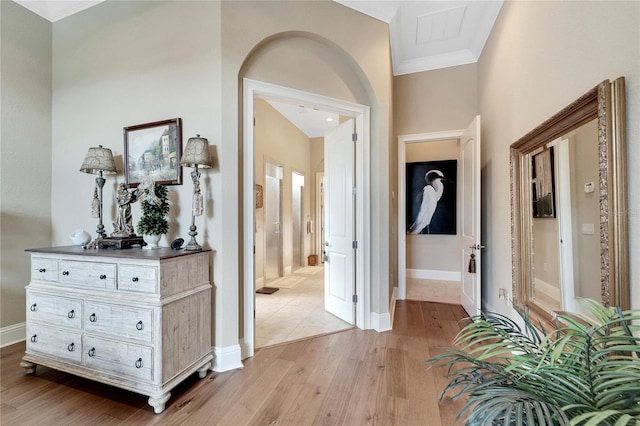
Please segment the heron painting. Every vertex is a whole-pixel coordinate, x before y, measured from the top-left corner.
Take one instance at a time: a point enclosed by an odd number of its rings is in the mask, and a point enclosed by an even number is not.
[[[407,202],[406,214],[407,234],[456,234],[456,192],[457,160],[445,160],[443,161],[419,162],[406,164]]]

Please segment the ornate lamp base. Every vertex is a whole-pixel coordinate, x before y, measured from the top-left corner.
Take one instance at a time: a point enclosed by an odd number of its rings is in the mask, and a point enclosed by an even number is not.
[[[193,251],[202,250],[202,247],[196,242],[195,237],[197,234],[195,225],[191,225],[189,234],[191,237],[191,239],[187,245],[184,249],[188,251]]]

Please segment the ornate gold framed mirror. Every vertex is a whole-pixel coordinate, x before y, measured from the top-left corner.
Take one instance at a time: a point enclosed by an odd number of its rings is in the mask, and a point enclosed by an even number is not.
[[[514,307],[521,310],[528,308],[543,319],[551,320],[556,312],[581,310],[574,297],[584,297],[600,300],[603,304],[628,309],[630,304],[628,253],[625,114],[625,83],[623,77],[611,82],[607,79],[511,145],[512,264]]]

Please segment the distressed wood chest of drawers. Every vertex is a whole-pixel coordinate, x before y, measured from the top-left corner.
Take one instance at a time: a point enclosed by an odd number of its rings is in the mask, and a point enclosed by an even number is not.
[[[74,246],[26,250],[31,253],[31,280],[26,288],[27,316],[26,352],[21,363],[28,373],[34,373],[38,364],[146,395],[155,413],[161,413],[170,397],[170,390],[197,370],[202,379],[211,365],[211,286],[209,280],[209,251],[188,252],[165,249],[146,250],[135,248],[123,250],[109,249],[84,249]]]

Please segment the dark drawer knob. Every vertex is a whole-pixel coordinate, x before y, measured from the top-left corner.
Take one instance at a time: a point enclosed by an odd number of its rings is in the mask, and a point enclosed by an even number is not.
[[[95,313],[92,313],[89,318],[90,322],[95,322],[97,321],[97,317]]]
[[[30,340],[32,343],[36,343],[38,339],[37,336],[37,334],[33,334],[35,335],[31,336]]]
[[[91,348],[88,352],[89,357],[95,357],[96,351],[94,346],[93,348]]]
[[[62,274],[63,276],[67,276],[69,275],[69,271],[63,271]]]
[[[108,277],[106,275],[102,274],[98,277],[102,280],[104,280]]]
[[[30,311],[35,312],[37,309],[37,304],[35,303],[30,306]]]
[[[68,351],[71,352],[75,351],[75,344],[73,342],[68,345]]]
[[[142,321],[140,320],[136,325],[136,329],[141,331],[142,330],[144,329],[144,326]]]
[[[45,273],[46,271],[46,269],[44,268],[40,268],[38,271],[41,273]]]
[[[133,277],[132,280],[134,282],[138,282],[139,280],[139,278],[137,277]]]
[[[68,312],[68,318],[71,319],[75,317],[75,312],[76,311],[72,310]]]
[[[143,365],[142,358],[139,358],[135,363],[136,368],[142,368]]]

